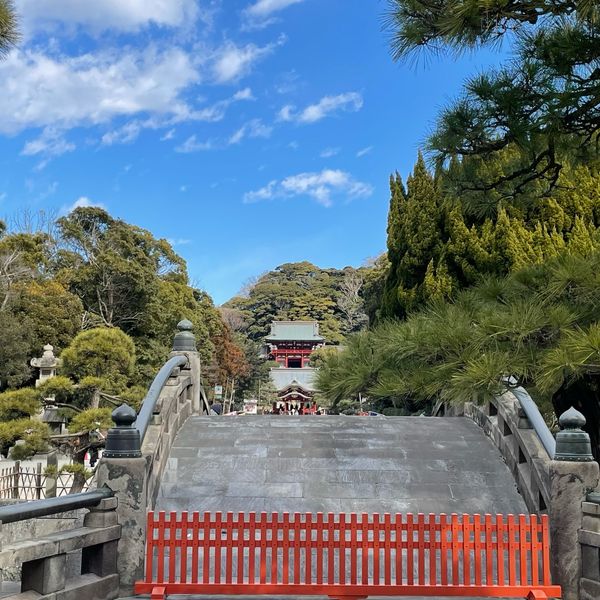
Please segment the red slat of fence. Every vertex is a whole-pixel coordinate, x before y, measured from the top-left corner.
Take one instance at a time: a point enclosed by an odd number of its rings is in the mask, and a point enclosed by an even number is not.
[[[395,581],[396,585],[401,585],[404,583],[403,570],[403,550],[404,544],[403,535],[403,518],[401,514],[397,513],[394,518],[395,530],[395,557],[396,561]]]
[[[357,522],[357,517],[356,513],[351,513],[350,518],[350,585],[357,585],[357,552],[358,540],[357,531],[358,527]]]
[[[271,533],[271,559],[270,582],[273,583],[279,583],[277,570],[279,546],[279,513],[272,513],[271,518],[271,525],[270,529]]]
[[[532,585],[539,585],[539,539],[538,520],[537,515],[530,515],[531,545],[531,567]]]
[[[308,584],[312,583],[312,535],[313,531],[312,522],[312,514],[307,512],[305,520],[305,583]]]
[[[425,585],[425,541],[424,537],[425,531],[424,513],[418,513],[417,518],[417,573],[419,585]]]
[[[407,581],[408,585],[414,585],[414,553],[413,549],[414,539],[414,516],[411,512],[406,515],[406,526],[407,538],[406,542],[407,556]]]
[[[541,515],[542,535],[543,559],[543,585],[551,585],[550,565],[549,550],[550,541],[549,540],[549,524],[548,515]]]
[[[157,542],[158,551],[157,552],[157,581],[161,583],[165,581],[164,574],[164,564],[165,554],[164,550],[165,544],[165,511],[160,511],[158,516],[157,531],[158,535]]]
[[[519,517],[519,554],[520,576],[520,581],[521,585],[527,585],[528,581],[527,580],[528,575],[527,572],[527,560],[528,540],[527,542],[528,525],[527,520],[525,515],[521,514]]]
[[[180,532],[179,552],[180,554],[180,574],[179,581],[182,583],[187,583],[187,574],[188,570],[187,565],[187,551],[189,546],[188,539],[188,511],[183,511],[181,515]]]
[[[428,519],[428,544],[429,566],[429,585],[435,585],[437,581],[437,540],[436,536],[437,534],[436,519],[435,514],[429,512]]]
[[[202,539],[203,545],[202,578],[203,583],[210,583],[210,570],[211,540],[211,514],[208,512],[203,512],[203,518]]]
[[[457,514],[453,513],[451,516],[451,528],[452,534],[451,538],[452,570],[452,585],[459,585],[459,562],[460,558],[459,553],[460,548],[459,535],[459,523]]]
[[[509,585],[513,586],[516,585],[516,564],[515,557],[517,549],[517,545],[515,539],[515,531],[516,529],[514,515],[511,514],[507,515],[508,543],[509,575]]]
[[[340,552],[336,537],[336,526],[334,513],[330,512],[327,515],[327,544],[328,548],[327,555],[327,583],[331,584],[336,583],[335,568],[335,564],[336,546],[338,557]]]
[[[300,568],[301,552],[300,540],[301,536],[300,529],[300,514],[296,512],[293,516],[293,520],[294,552],[294,565],[293,584],[301,584],[301,572]]]
[[[368,584],[368,575],[369,571],[368,567],[369,555],[369,515],[366,513],[361,513],[361,527],[360,531],[361,535],[361,540],[359,545],[359,549],[361,554],[361,581],[363,585]]]
[[[471,585],[470,560],[470,541],[472,527],[470,515],[466,514],[462,514],[462,554],[463,558],[462,581],[463,585]]]
[[[147,538],[146,547],[145,570],[145,575],[146,581],[153,581],[153,562],[155,543],[154,532],[155,534],[154,517],[154,512],[148,512],[147,517]]]
[[[316,584],[323,585],[323,554],[322,550],[323,546],[323,512],[318,512],[316,516],[315,530],[316,532],[315,539],[316,557],[315,555],[316,565]]]
[[[214,582],[217,584],[221,583],[222,535],[222,513],[219,511],[215,513],[215,519],[213,524],[214,528]]]
[[[492,585],[494,581],[493,574],[493,533],[492,518],[490,514],[485,514],[485,549],[486,561],[485,570],[486,576],[485,581],[486,585]]]
[[[176,581],[175,577],[176,573],[176,547],[177,525],[177,515],[175,511],[171,511],[169,514],[169,522],[168,529],[169,533],[168,544],[169,553],[168,574],[168,583],[175,583]]]
[[[448,531],[449,527],[447,523],[447,515],[444,513],[440,513],[440,546],[441,550],[440,563],[440,581],[441,585],[448,585],[448,566],[447,562],[448,550]]]
[[[379,584],[380,568],[380,531],[379,514],[375,512],[372,516],[372,530],[373,544],[372,548],[373,584],[377,585]]]
[[[283,551],[282,570],[282,582],[285,586],[289,584],[290,556],[290,525],[289,512],[284,512],[282,515],[282,527],[283,531],[282,544]]]
[[[481,573],[482,567],[482,559],[481,554],[482,550],[481,533],[482,535],[481,515],[475,514],[473,517],[474,550],[474,581],[475,585],[480,586],[482,583],[482,577]]]
[[[506,578],[505,578],[504,555],[505,543],[504,539],[505,527],[504,519],[503,515],[497,514],[496,517],[496,548],[497,570],[497,583],[502,586],[505,585]]]
[[[347,530],[346,515],[343,513],[339,515],[339,538],[340,542],[339,559],[339,584],[345,585],[346,581],[346,554],[347,542],[346,538],[348,529]]]
[[[248,555],[248,584],[254,584],[256,579],[255,567],[256,557],[256,530],[257,526],[256,521],[256,512],[250,512],[248,526],[249,535],[248,546],[249,550]]]
[[[191,538],[192,553],[191,568],[191,581],[194,585],[198,583],[199,566],[200,542],[200,515],[197,511],[192,513]]]
[[[267,513],[261,511],[259,521],[260,543],[258,546],[259,552],[259,583],[263,584],[267,583],[267,532],[268,526]]]
[[[224,525],[225,531],[225,583],[232,584],[233,568],[233,527],[234,523],[233,518],[233,512],[227,511]]]
[[[244,583],[245,544],[245,516],[243,512],[238,512],[237,521],[237,551],[236,555],[237,563],[237,568],[236,583],[240,584]]]
[[[391,585],[392,561],[392,554],[391,550],[392,546],[392,532],[391,517],[390,513],[384,513],[383,517],[384,543],[384,585]]]

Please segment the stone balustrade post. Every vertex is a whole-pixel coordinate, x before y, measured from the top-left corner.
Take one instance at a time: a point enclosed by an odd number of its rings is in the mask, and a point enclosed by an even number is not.
[[[117,504],[117,513],[118,521],[122,528],[121,537],[118,543],[118,571],[120,579],[120,590],[122,595],[128,595],[132,593],[135,581],[142,579],[144,571],[148,468],[147,460],[142,456],[140,434],[133,426],[137,417],[136,412],[127,405],[123,404],[112,412],[112,417],[116,427],[109,430],[106,441],[106,449],[97,469],[98,488],[106,485],[114,491]],[[93,515],[92,519],[98,520],[100,515]]]
[[[580,429],[585,425],[585,417],[572,407],[560,417],[559,422],[562,429],[556,436],[556,452],[550,466],[550,498],[551,568],[554,582],[562,586],[563,600],[581,600],[579,587],[583,569],[582,553],[579,541],[579,531],[582,527],[583,521],[582,504],[586,499],[588,493],[597,488],[600,478],[599,464],[592,459],[589,435]]]
[[[98,487],[105,485],[112,489],[118,502],[116,511],[122,530],[121,538],[118,545],[118,567],[121,595],[131,595],[135,581],[143,579],[144,571],[147,511],[151,505],[151,498],[157,491],[152,488],[151,481],[156,485],[156,470],[159,466],[153,463],[153,454],[143,455],[141,450],[143,441],[140,437],[140,430],[133,426],[138,416],[132,408],[124,404],[113,411],[112,416],[116,426],[108,431],[105,451],[97,469]],[[182,320],[177,327],[179,332],[175,335],[172,356],[184,355],[187,359],[193,382],[192,401],[193,410],[199,413],[200,401],[200,360],[190,321]],[[137,423],[144,432],[146,427]]]
[[[202,405],[201,394],[201,364],[199,352],[197,351],[196,338],[192,332],[193,324],[188,320],[184,319],[178,323],[177,327],[178,331],[174,338],[173,350],[170,355],[171,357],[176,356],[183,355],[187,357],[190,371],[193,383],[192,400],[192,412],[195,414],[200,414]]]

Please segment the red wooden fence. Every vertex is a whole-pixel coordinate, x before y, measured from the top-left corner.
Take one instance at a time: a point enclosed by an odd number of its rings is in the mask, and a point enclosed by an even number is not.
[[[260,593],[303,594],[358,595],[442,595],[449,591],[456,595],[525,597],[532,588],[559,597],[561,588],[550,585],[548,516],[503,515],[363,514],[238,513],[152,513],[148,514],[145,582],[136,583],[136,593],[148,593],[158,586],[164,586],[167,593]],[[458,588],[468,588],[473,593],[457,594]]]

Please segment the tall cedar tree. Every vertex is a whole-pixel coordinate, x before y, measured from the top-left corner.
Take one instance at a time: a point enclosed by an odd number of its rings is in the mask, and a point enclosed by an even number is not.
[[[392,177],[390,211],[388,221],[388,257],[391,264],[384,292],[382,311],[383,316],[391,316],[404,317],[410,311],[422,304],[425,298],[423,283],[431,261],[437,264],[443,247],[442,222],[444,215],[442,208],[442,197],[434,179],[426,167],[423,157],[420,152],[413,173],[408,177],[406,193],[398,175]]]

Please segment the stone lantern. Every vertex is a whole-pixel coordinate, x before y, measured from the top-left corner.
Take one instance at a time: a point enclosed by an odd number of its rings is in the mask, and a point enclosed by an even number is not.
[[[45,381],[55,376],[58,368],[59,368],[61,363],[60,359],[56,358],[53,352],[53,346],[49,344],[44,346],[44,351],[42,357],[31,359],[30,364],[34,367],[39,369],[39,375],[36,381],[36,387],[40,386]]]

